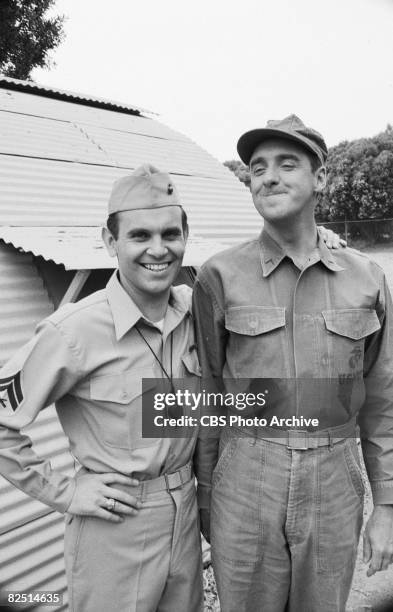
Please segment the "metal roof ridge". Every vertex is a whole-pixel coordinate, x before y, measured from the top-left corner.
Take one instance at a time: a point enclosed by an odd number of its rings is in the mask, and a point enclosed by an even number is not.
[[[133,105],[129,105],[116,101],[100,97],[90,96],[86,94],[44,86],[36,82],[16,79],[0,74],[0,89],[12,89],[17,91],[21,91],[54,99],[71,102],[87,106],[127,113],[135,115],[142,116],[141,113],[158,116],[158,113]]]

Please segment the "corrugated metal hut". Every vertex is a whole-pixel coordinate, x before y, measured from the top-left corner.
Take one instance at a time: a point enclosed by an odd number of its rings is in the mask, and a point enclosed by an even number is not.
[[[32,83],[0,77],[0,366],[31,336],[37,323],[62,303],[73,301],[104,286],[113,268],[114,260],[107,256],[100,239],[100,228],[106,218],[106,205],[112,182],[141,164],[149,162],[171,173],[180,192],[189,219],[191,234],[181,279],[190,282],[193,269],[216,251],[256,234],[260,221],[247,191],[229,170],[188,138],[158,122],[153,114],[136,107],[42,87]],[[37,501],[31,499],[0,478],[0,589],[29,590],[53,590],[64,593],[64,604],[51,609],[67,610],[63,558],[63,517]],[[28,430],[39,454],[50,456],[55,467],[71,473],[75,466],[53,408],[47,408]]]

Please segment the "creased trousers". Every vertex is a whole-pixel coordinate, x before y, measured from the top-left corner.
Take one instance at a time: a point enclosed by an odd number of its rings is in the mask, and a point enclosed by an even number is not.
[[[175,490],[149,493],[144,498],[142,493],[143,507],[136,516],[125,517],[123,523],[115,524],[98,518],[74,516],[67,520],[65,538],[65,556],[70,612],[203,612],[202,562],[194,479]],[[130,488],[129,492],[135,495],[135,488]]]

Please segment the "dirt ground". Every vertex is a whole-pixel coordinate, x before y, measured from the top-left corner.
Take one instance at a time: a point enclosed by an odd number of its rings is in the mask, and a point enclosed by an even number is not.
[[[369,579],[366,575],[367,567],[362,561],[362,535],[359,545],[357,562],[351,591],[347,606],[346,612],[393,612],[393,564],[387,571],[378,573]],[[393,293],[393,245],[383,247],[364,249],[364,251],[384,269],[392,295]],[[217,595],[212,568],[210,565],[204,572],[205,600],[205,612],[220,612],[220,608]],[[372,500],[369,486],[364,472],[366,490],[363,527],[362,532],[372,510]],[[304,612],[300,610],[296,612]]]

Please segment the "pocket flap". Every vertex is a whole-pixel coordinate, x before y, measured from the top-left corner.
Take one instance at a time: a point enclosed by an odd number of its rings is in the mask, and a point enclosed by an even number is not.
[[[198,359],[197,355],[196,350],[191,351],[193,352],[185,353],[182,357],[182,361],[187,371],[192,374],[199,376],[201,376],[201,368]]]
[[[329,331],[339,335],[347,337],[354,340],[359,340],[379,330],[381,326],[375,310],[363,309],[345,309],[343,310],[330,310],[322,312],[326,327]]]
[[[279,307],[265,307],[252,306],[248,307],[237,307],[229,308],[225,314],[225,328],[238,334],[254,336],[274,330],[285,326],[285,308]]]

